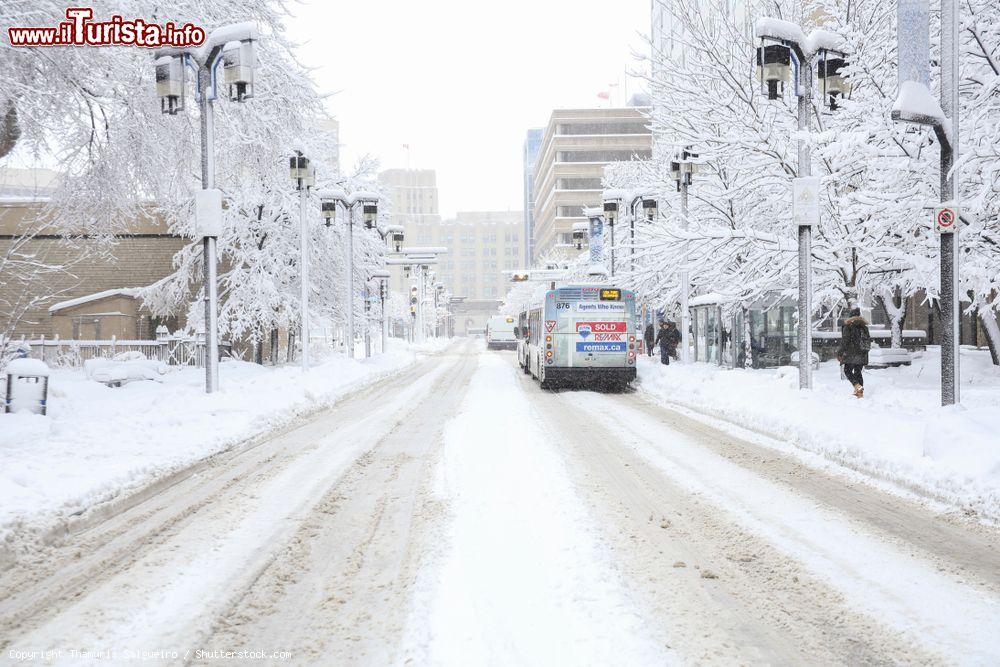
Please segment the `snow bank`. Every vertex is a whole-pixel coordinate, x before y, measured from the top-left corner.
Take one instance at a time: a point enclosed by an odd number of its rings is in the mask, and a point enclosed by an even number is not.
[[[400,370],[416,361],[414,350],[395,340],[388,354],[361,361],[335,356],[316,365],[304,379],[298,366],[268,367],[237,361],[220,363],[220,390],[209,396],[204,393],[204,370],[186,367],[163,375],[160,382],[137,382],[113,389],[91,380],[80,370],[53,370],[50,379],[49,415],[0,414],[0,551],[18,548],[16,542],[44,532],[95,505],[129,493],[215,453],[223,451],[335,401],[359,385]]]
[[[837,362],[825,362],[815,374],[813,392],[799,392],[797,370],[794,366],[768,370],[726,370],[706,364],[662,366],[646,359],[639,360],[639,388],[658,401],[687,407],[802,448],[852,469],[991,520],[1000,521],[1000,404],[1000,369],[991,364],[989,352],[962,348],[962,406],[943,408],[939,405],[940,353],[936,347],[926,352],[913,354],[912,366],[866,371],[866,398],[854,399],[849,384],[840,378]]]

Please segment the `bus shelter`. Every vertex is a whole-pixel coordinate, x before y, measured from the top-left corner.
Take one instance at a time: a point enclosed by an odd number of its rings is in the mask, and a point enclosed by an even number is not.
[[[691,326],[692,360],[731,367],[769,368],[791,364],[792,354],[797,351],[797,336],[796,332],[797,314],[795,300],[781,295],[769,295],[749,305],[740,305],[733,297],[717,294],[707,294],[692,298],[689,302]],[[747,365],[748,353],[751,361]]]

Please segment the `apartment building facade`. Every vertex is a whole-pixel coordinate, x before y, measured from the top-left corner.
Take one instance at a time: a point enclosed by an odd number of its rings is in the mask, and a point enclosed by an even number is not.
[[[600,205],[604,167],[611,162],[650,158],[652,138],[647,119],[648,107],[554,110],[544,131],[534,169],[534,194],[532,243],[534,261],[552,251],[568,251],[572,246],[572,227],[575,222],[585,221],[584,208]]]
[[[418,236],[423,236],[419,230],[427,226],[437,225],[440,221],[438,192],[435,171],[431,169],[389,169],[379,173],[378,180],[384,191],[384,196],[389,200],[389,223],[404,227],[405,246],[429,245],[417,241]],[[390,289],[398,293],[408,292],[411,281],[405,278],[403,268],[393,265],[390,269]]]
[[[454,295],[472,300],[502,300],[507,293],[508,281],[502,271],[520,269],[524,253],[523,217],[521,211],[496,212],[492,211],[458,212],[455,218],[415,227],[413,241],[418,246],[430,245],[447,247],[450,253],[441,259],[435,270],[438,279],[449,287]]]
[[[390,169],[379,174],[379,182],[387,189],[386,196],[391,203],[390,222],[404,226],[406,240],[404,246],[442,246],[450,249],[434,268],[437,279],[448,287],[454,296],[475,300],[498,300],[506,294],[506,280],[501,272],[519,268],[523,265],[525,240],[523,215],[521,211],[484,211],[460,212],[453,218],[443,220],[439,211],[439,198],[434,169]],[[409,291],[411,281],[405,278],[402,268],[393,266],[391,284],[393,290]]]

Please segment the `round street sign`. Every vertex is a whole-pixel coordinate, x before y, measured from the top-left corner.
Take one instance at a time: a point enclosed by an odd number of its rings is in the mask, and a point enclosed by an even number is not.
[[[937,210],[935,218],[935,226],[937,231],[942,233],[951,232],[954,230],[957,217],[955,210],[951,208],[941,208]]]

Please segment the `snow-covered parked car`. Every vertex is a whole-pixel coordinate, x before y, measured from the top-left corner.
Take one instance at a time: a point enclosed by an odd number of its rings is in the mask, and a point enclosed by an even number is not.
[[[84,370],[87,377],[92,380],[111,386],[120,386],[125,383],[133,381],[151,380],[158,381],[161,376],[167,373],[168,365],[159,361],[146,359],[140,352],[123,352],[111,358],[97,358],[86,360],[84,364]]]
[[[869,361],[866,367],[870,369],[874,369],[890,367],[907,366],[911,365],[912,359],[910,352],[908,350],[900,348],[885,348],[873,347],[869,352]]]

